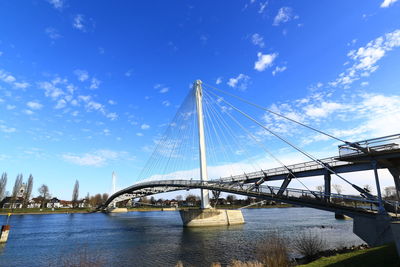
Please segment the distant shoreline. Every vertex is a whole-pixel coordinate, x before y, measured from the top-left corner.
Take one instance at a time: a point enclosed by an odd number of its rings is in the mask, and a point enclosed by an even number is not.
[[[32,209],[32,211],[29,209],[16,209],[13,211],[7,209],[7,210],[0,209],[0,216],[7,216],[10,212],[12,216],[13,215],[37,215],[58,214],[62,214],[81,213],[85,214],[86,213],[96,213],[100,211],[85,209],[56,209],[53,211],[50,209],[44,209],[42,212],[38,209]],[[167,207],[162,208],[160,207],[146,207],[144,208],[128,208],[128,212],[136,212],[157,211],[174,211]],[[288,204],[283,204],[282,205],[278,205],[256,206],[252,206],[245,209],[276,208],[285,208],[296,207]],[[221,206],[217,206],[217,208],[226,209],[238,209],[243,207],[241,206],[234,206],[225,205]],[[177,210],[182,209],[193,208],[197,207],[186,207],[182,208],[175,209]]]

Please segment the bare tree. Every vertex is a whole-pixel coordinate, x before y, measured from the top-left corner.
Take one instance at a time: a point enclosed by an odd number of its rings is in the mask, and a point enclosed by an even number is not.
[[[396,197],[396,190],[395,186],[389,186],[384,188],[384,198],[389,199],[395,199]]]
[[[372,193],[373,189],[371,185],[367,184],[365,185],[364,186],[364,190],[365,190],[370,193]]]
[[[7,174],[8,173],[4,172],[1,177],[0,182],[0,202],[5,196],[5,192],[7,181]]]
[[[220,198],[221,191],[215,190],[213,190],[211,191],[213,196],[214,202],[214,206],[215,208],[218,202],[219,196]]]
[[[76,208],[77,206],[79,194],[79,182],[80,181],[76,180],[73,191],[72,198],[72,204],[73,208]]]
[[[335,190],[337,194],[340,194],[344,191],[341,185],[337,184],[333,184],[332,186],[334,190]]]
[[[89,192],[88,192],[85,198],[85,206],[86,208],[89,207],[90,201],[89,203],[90,197]]]
[[[29,202],[29,200],[31,196],[33,185],[33,177],[31,173],[30,176],[29,176],[25,192],[24,193],[24,208],[26,208]]]
[[[227,203],[228,201],[231,205],[234,204],[235,200],[236,200],[236,196],[231,194],[229,194],[226,199],[227,199]]]
[[[12,207],[14,208],[17,198],[20,188],[21,190],[23,176],[22,174],[18,174],[16,178],[15,183],[13,189],[11,203],[12,203]]]
[[[109,196],[107,193],[103,193],[102,196],[102,204],[103,204],[108,200]]]
[[[42,199],[42,208],[44,208],[45,204],[50,197],[49,190],[48,186],[44,184],[43,183],[41,187],[39,187],[38,191]]]

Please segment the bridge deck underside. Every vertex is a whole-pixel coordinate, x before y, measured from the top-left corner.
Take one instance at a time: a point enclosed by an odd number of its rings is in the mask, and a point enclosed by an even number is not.
[[[342,195],[332,194],[332,200],[336,199],[337,201],[326,202],[321,192],[315,192],[293,189],[288,189],[281,195],[277,194],[279,188],[265,186],[261,186],[256,189],[250,190],[248,185],[240,184],[219,183],[188,180],[171,180],[167,181],[154,181],[145,183],[137,184],[115,194],[106,202],[105,207],[114,201],[118,201],[118,198],[133,198],[146,196],[164,192],[168,192],[185,189],[205,189],[214,190],[262,199],[280,202],[318,209],[333,212],[339,212],[351,217],[355,215],[375,216],[378,212],[375,208],[376,203],[372,201],[367,200],[353,196],[350,198]]]

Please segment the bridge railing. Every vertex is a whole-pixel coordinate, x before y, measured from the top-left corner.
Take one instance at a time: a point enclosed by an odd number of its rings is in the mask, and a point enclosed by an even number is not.
[[[285,174],[289,174],[288,170],[284,167],[278,167],[276,168],[268,169],[260,171],[252,172],[228,177],[224,177],[217,179],[213,179],[215,180],[236,182],[237,181],[244,181],[248,179],[254,179],[261,178],[267,176],[272,176]],[[305,162],[286,166],[294,173],[313,170],[322,169],[323,167],[318,163],[314,161]],[[327,158],[321,159],[322,162],[332,167],[347,165],[354,164],[346,161],[341,161],[334,158],[334,157]]]
[[[400,150],[400,134],[393,135],[382,137],[371,139],[355,142],[353,143],[366,149],[370,152],[380,152],[396,150]],[[355,148],[348,144],[338,145],[339,151],[339,156],[342,157],[361,155],[365,153],[356,148]]]

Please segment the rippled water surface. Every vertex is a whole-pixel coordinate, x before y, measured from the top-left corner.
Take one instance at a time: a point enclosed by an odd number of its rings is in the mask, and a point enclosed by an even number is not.
[[[361,244],[362,240],[352,233],[352,220],[345,221],[335,220],[332,213],[306,208],[274,208],[272,209],[249,209],[243,210],[246,224],[238,226],[203,228],[183,228],[178,212],[168,211],[134,212],[110,215],[101,213],[89,214],[17,215],[11,217],[10,223],[12,227],[8,241],[5,246],[0,247],[0,266],[54,266],[77,257],[85,257],[102,263],[106,266],[174,266],[178,260],[191,266],[209,266],[211,262],[229,263],[232,259],[247,260],[256,259],[256,248],[266,241],[268,233],[277,232],[289,237],[301,232],[310,230],[319,232],[327,241],[330,246],[337,246]],[[4,224],[6,216],[0,216],[0,223]]]

